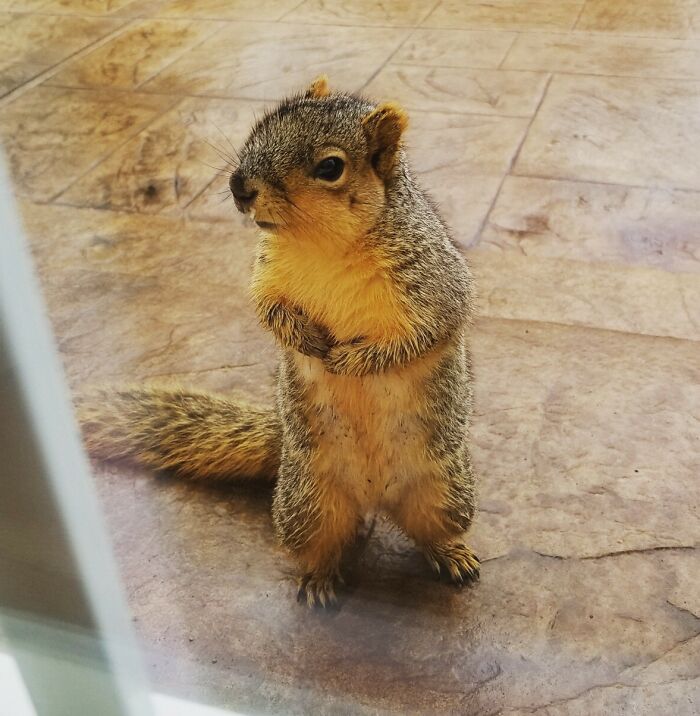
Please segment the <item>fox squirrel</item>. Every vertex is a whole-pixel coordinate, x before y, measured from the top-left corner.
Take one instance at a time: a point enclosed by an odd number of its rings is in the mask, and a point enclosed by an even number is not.
[[[299,598],[311,605],[334,602],[341,552],[367,511],[381,510],[414,539],[438,574],[442,569],[456,584],[479,577],[479,561],[462,540],[475,512],[474,475],[467,442],[472,402],[472,377],[467,335],[474,304],[472,277],[439,215],[410,173],[401,140],[408,118],[395,103],[375,104],[352,94],[330,92],[325,76],[317,79],[305,93],[288,98],[254,124],[229,183],[238,209],[251,215],[261,230],[252,280],[252,294],[259,318],[282,348],[276,409],[264,409],[204,393],[153,388],[94,391],[77,402],[88,450],[98,458],[130,458],[152,468],[173,469],[193,477],[253,478],[274,480],[273,520],[279,541],[295,556],[301,568]]]

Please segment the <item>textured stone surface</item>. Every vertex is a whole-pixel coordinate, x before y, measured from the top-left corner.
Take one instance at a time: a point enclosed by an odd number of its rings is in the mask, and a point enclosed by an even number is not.
[[[159,96],[132,94],[126,104],[122,96],[102,91],[74,90],[46,87],[40,87],[0,109],[0,134],[16,190],[22,194],[45,202],[57,196],[89,169],[173,103],[173,99]]]
[[[562,31],[569,30],[575,22],[583,4],[581,0],[577,2],[554,2],[548,0],[448,0],[442,0],[424,24],[432,27],[487,28],[495,28],[509,30],[529,30],[544,29]]]
[[[460,592],[434,579],[408,540],[380,519],[370,519],[346,561],[347,585],[338,610],[319,615],[294,603],[293,566],[273,541],[267,489],[194,484],[117,465],[95,466],[95,476],[150,675],[157,689],[247,712],[278,714],[390,714],[695,716],[700,708],[700,160],[698,149],[697,3],[693,0],[561,2],[550,0],[383,3],[310,0],[0,0],[0,109],[0,129],[67,376],[76,391],[87,383],[176,382],[272,402],[276,356],[272,340],[258,328],[246,291],[256,236],[226,195],[228,156],[262,106],[326,71],[334,85],[401,100],[412,110],[407,146],[420,181],[428,188],[469,256],[479,285],[480,316],[473,331],[477,402],[472,435],[482,506],[469,539],[484,562],[481,583]]]
[[[409,33],[407,29],[364,28],[361,32],[346,26],[331,27],[322,25],[244,23],[237,23],[235,33],[227,25],[204,44],[192,50],[144,86],[149,90],[201,95],[270,100],[279,99],[289,92],[289,88],[308,84],[309,78],[325,72],[334,79],[336,86],[349,90],[359,90]]]
[[[215,175],[230,174],[234,147],[243,141],[257,111],[262,110],[262,104],[232,100],[185,99],[101,163],[63,194],[61,201],[69,204],[135,211],[147,213],[164,212],[178,213],[207,188]],[[220,202],[224,195],[216,194],[215,200]],[[225,181],[218,191],[226,190]]]
[[[623,76],[689,79],[700,79],[700,48],[695,40],[667,40],[601,35],[590,33],[575,35],[522,33],[518,36],[502,66],[507,69],[546,71],[554,68],[562,72],[601,75],[610,74]]]
[[[526,140],[515,168],[515,173],[555,178],[597,181],[625,184],[700,189],[700,145],[690,139],[696,136],[700,127],[700,82],[609,77],[577,77],[562,75],[554,77]],[[645,146],[654,147],[648,151],[640,151]]]
[[[119,27],[121,23],[115,20],[81,17],[38,16],[0,12],[0,97],[15,89],[45,70],[105,35]],[[6,8],[0,4],[0,11]]]
[[[479,247],[519,253],[525,256],[568,258],[622,265],[650,266],[668,271],[700,272],[700,192],[679,191],[536,179],[508,176],[504,183],[480,239]]]
[[[604,263],[580,262],[575,260],[525,257],[516,253],[481,252],[477,250],[470,255],[480,282],[480,309],[483,315],[514,319],[536,320],[604,328],[619,331],[700,340],[700,279],[697,274],[673,273],[642,267],[621,267]]]
[[[366,26],[367,25],[394,26],[416,26],[430,13],[431,5],[421,0],[405,0],[399,3],[383,2],[376,2],[372,0],[356,0],[351,3],[340,0],[304,0],[301,4],[285,16],[285,20],[302,23],[341,24]]]
[[[117,37],[69,65],[66,69],[51,78],[50,83],[70,87],[109,87],[125,89],[136,89],[189,50],[203,42],[221,25],[215,22],[199,21],[146,20],[128,28]]]
[[[528,117],[533,115],[542,95],[547,77],[542,73],[446,68],[389,65],[369,84],[368,91],[374,95],[392,97],[410,109]]]
[[[616,0],[612,2],[605,0],[588,0],[576,25],[577,29],[633,35],[657,37],[697,37],[700,33],[700,6],[693,0]]]
[[[425,29],[417,29],[405,42],[394,58],[397,63],[449,67],[486,68],[497,69],[517,36],[513,33],[488,31]]]

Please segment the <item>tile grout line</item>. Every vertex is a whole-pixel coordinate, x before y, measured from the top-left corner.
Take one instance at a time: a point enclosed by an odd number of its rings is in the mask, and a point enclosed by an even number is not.
[[[110,151],[100,157],[91,164],[86,170],[82,172],[66,186],[58,192],[52,195],[48,203],[53,203],[72,188],[76,184],[102,163],[107,160],[123,147],[142,133],[184,101],[185,98],[180,96],[160,112],[156,111],[153,117],[141,126],[132,134],[126,137],[123,141],[119,143]]]
[[[700,76],[692,78],[677,76],[637,75],[624,75],[585,71],[580,72],[556,70],[555,71],[539,68],[533,69],[489,67],[483,67],[460,65],[429,64],[405,61],[391,63],[393,67],[421,67],[429,69],[474,70],[498,73],[512,72],[517,73],[527,73],[543,75],[549,74],[562,76],[579,77],[596,77],[635,80],[657,80],[690,83],[700,82]]]
[[[511,171],[510,176],[519,178],[558,182],[565,182],[578,184],[597,185],[623,189],[635,189],[653,191],[680,192],[694,194],[700,194],[700,187],[694,188],[654,184],[656,185],[633,184],[618,182],[613,182],[594,179],[586,179],[567,177],[521,173]]]
[[[415,33],[419,29],[419,25],[417,25],[412,27],[404,38],[388,56],[375,72],[371,74],[369,78],[365,81],[358,91],[359,92],[364,92],[371,83],[408,41]],[[424,22],[437,7],[440,4],[441,0],[437,0],[426,17],[420,22]]]
[[[438,0],[426,15],[420,22],[417,27],[421,28],[425,28],[425,24],[428,20],[433,14],[442,2],[442,0]]]
[[[667,340],[678,341],[691,344],[700,343],[700,339],[667,335],[662,335],[651,333],[643,333],[606,327],[592,325],[584,323],[565,323],[560,321],[546,320],[530,318],[511,318],[503,316],[491,315],[481,313],[477,313],[476,322],[483,321],[504,321],[514,323],[523,323],[558,326],[563,328],[574,329],[582,329],[631,336],[636,336],[644,339],[657,340]],[[469,261],[469,255],[465,256]]]
[[[200,41],[182,51],[153,74],[130,90],[132,91],[141,91],[142,87],[160,75],[165,70],[169,68],[176,62],[185,56],[189,52],[197,49],[214,36],[226,26],[219,21],[214,21],[206,20],[205,22],[210,22],[215,25],[210,32]]]
[[[575,31],[582,16],[586,6],[589,0],[584,0],[578,13],[569,31]]]
[[[539,101],[524,131],[521,139],[513,155],[490,204],[472,240],[466,247],[472,248],[478,245],[487,222],[499,197],[506,179],[511,173],[516,163],[534,121],[545,99],[554,76],[551,73],[546,83]]]
[[[274,22],[278,23],[283,21],[289,15],[297,10],[303,5],[305,4],[306,0],[301,0],[298,3],[288,10],[283,12]]]
[[[124,24],[120,25],[109,33],[69,55],[40,73],[30,80],[22,84],[0,98],[0,108],[3,108],[28,91],[36,87],[57,74],[68,64],[74,60],[81,59],[100,47],[101,47],[122,34],[128,28],[134,24],[134,20],[127,20]]]
[[[611,32],[603,30],[577,30],[540,27],[501,28],[473,26],[467,27],[441,26],[426,26],[422,24],[428,19],[429,15],[418,26],[346,23],[328,23],[304,21],[303,26],[324,27],[336,27],[398,30],[412,29],[449,31],[469,33],[521,34],[526,35],[548,34],[574,37],[583,36],[647,40],[673,41],[693,44],[697,38],[678,35],[630,34],[622,32]],[[248,18],[241,20],[216,16],[200,16],[187,18],[174,16],[141,14],[137,15],[117,15],[44,12],[10,10],[2,12],[13,15],[34,17],[45,16],[96,19],[108,19],[133,21],[138,20],[151,20],[179,22],[196,21],[221,22],[231,24],[249,23],[254,24],[303,24],[299,22],[256,18]]]
[[[560,35],[564,37],[586,37],[586,36],[623,39],[666,40],[681,41],[691,43],[697,38],[677,35],[631,34],[623,32],[613,32],[602,30],[582,30],[558,29],[542,27],[529,28],[525,27],[516,27],[498,28],[473,26],[469,27],[458,27],[442,25],[438,26],[421,26],[420,29],[465,32],[517,33],[524,35],[540,35],[545,34]]]
[[[500,71],[503,69],[503,65],[507,60],[520,35],[519,33],[515,33],[513,39],[496,69]]]

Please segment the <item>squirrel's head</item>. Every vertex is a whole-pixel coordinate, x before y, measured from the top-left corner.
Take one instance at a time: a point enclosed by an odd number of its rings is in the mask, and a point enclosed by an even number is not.
[[[372,227],[385,204],[386,187],[393,181],[400,164],[401,136],[407,124],[407,117],[401,108],[391,102],[377,105],[352,95],[329,92],[326,77],[319,77],[304,94],[287,99],[257,121],[239,154],[239,165],[230,178],[230,187],[238,210],[251,214],[260,227],[272,233],[300,238],[333,237],[337,240],[358,238]]]

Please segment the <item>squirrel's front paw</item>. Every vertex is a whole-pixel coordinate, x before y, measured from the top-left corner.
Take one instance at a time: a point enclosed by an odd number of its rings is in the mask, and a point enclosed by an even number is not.
[[[297,345],[295,346],[297,350],[307,356],[323,359],[328,353],[332,344],[332,339],[328,330],[324,327],[314,322],[310,319],[302,311],[298,310],[293,314],[298,324],[299,335]]]
[[[367,371],[365,363],[362,359],[362,353],[359,349],[359,345],[363,339],[359,338],[353,341],[332,346],[323,360],[324,366],[327,371],[334,374],[358,376],[365,375]]]

